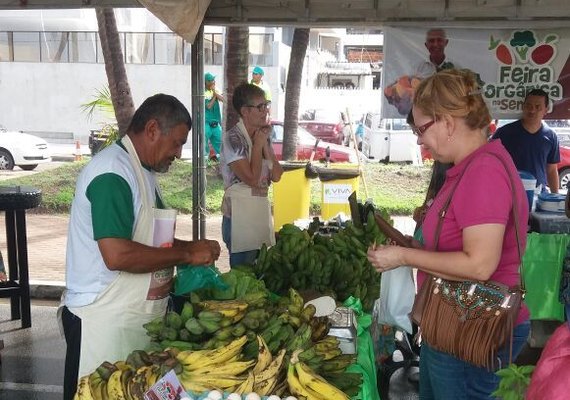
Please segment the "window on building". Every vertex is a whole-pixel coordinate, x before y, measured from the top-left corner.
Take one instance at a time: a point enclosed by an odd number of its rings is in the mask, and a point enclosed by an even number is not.
[[[204,63],[210,65],[222,65],[223,61],[223,47],[222,34],[204,34]]]
[[[154,50],[153,33],[125,33],[126,53],[126,62],[134,64],[154,64]]]
[[[97,50],[98,34],[95,32],[69,32],[69,62],[80,63],[97,63]]]
[[[13,32],[13,52],[14,56],[13,60],[17,62],[40,62],[40,47],[39,32]]]
[[[97,63],[104,63],[104,57],[102,51],[101,43],[100,40],[97,40]],[[125,60],[125,33],[119,33],[120,43],[123,56],[123,60]]]
[[[12,36],[13,36],[11,32],[0,32],[0,61],[13,61],[13,53]]]
[[[183,64],[183,54],[184,42],[181,37],[173,33],[156,33],[154,36],[155,64]]]
[[[69,62],[68,51],[68,47],[69,32],[41,32],[40,35],[41,62]]]
[[[273,34],[250,34],[249,39],[249,65],[256,65],[273,66],[273,54],[272,50],[273,42]]]

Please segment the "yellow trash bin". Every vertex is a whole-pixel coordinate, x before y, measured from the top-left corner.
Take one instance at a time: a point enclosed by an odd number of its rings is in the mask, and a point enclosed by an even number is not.
[[[335,217],[338,213],[342,212],[350,217],[350,208],[348,198],[353,191],[358,191],[359,179],[360,173],[357,165],[353,164],[335,164],[333,168],[319,168],[317,172],[322,183],[321,208],[321,216],[324,221]]]
[[[274,226],[275,232],[278,232],[284,224],[291,223],[298,219],[309,219],[310,197],[310,181],[306,176],[305,170],[307,162],[281,162],[284,172],[280,180],[273,184],[273,200],[274,204],[273,208]]]

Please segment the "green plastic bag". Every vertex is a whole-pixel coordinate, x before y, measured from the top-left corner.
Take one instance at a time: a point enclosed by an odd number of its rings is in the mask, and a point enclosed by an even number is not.
[[[174,278],[174,291],[175,295],[185,295],[196,290],[206,288],[215,288],[223,290],[228,289],[228,285],[222,280],[220,272],[214,265],[206,266],[193,266],[186,264],[176,266],[176,274]]]
[[[565,321],[564,308],[559,299],[559,292],[563,261],[566,253],[566,249],[570,241],[570,235],[560,234],[549,234],[529,233],[527,237],[527,245],[524,257],[524,279],[527,292],[524,300],[529,309],[532,320],[552,320]]]

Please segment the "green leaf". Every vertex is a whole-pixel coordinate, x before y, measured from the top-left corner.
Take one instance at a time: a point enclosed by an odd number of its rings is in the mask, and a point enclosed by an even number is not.
[[[521,366],[519,370],[520,372],[521,373],[525,375],[531,375],[533,372],[535,368],[535,366],[531,365],[524,365],[526,366]]]

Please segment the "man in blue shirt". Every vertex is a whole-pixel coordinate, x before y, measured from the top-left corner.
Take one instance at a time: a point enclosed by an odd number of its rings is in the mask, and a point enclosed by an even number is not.
[[[560,160],[559,145],[556,133],[541,121],[547,113],[549,100],[547,92],[540,89],[533,89],[527,95],[524,102],[522,119],[499,128],[494,135],[492,139],[500,139],[512,158],[518,170],[530,172],[537,180],[537,185],[548,185],[552,193],[558,193],[559,187],[559,180],[557,168],[557,164]]]

